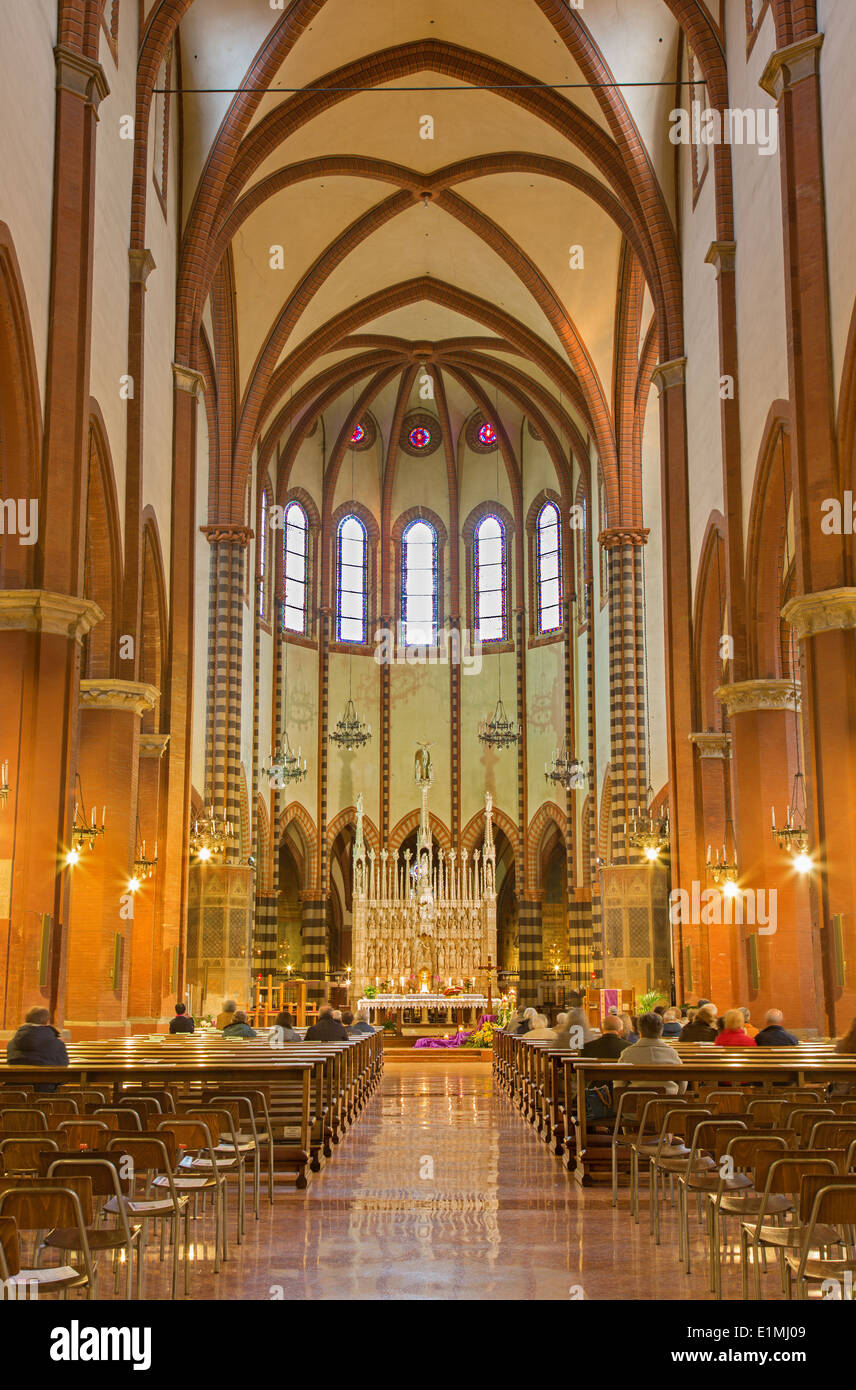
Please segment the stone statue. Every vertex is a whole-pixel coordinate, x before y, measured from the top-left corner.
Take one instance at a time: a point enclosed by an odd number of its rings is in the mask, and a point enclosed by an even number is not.
[[[416,784],[421,786],[433,782],[433,771],[430,750],[433,744],[419,741],[414,761],[414,780]]]

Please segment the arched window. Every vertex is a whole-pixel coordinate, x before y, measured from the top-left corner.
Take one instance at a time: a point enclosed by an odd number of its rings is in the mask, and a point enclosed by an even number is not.
[[[506,634],[506,540],[504,525],[495,515],[487,515],[479,524],[475,533],[475,555],[476,639],[481,642],[505,640]]]
[[[554,503],[547,501],[538,514],[536,526],[536,569],[538,632],[545,633],[561,628],[561,601],[562,595],[561,572],[560,525],[559,512]]]
[[[303,508],[295,501],[286,508],[284,534],[284,581],[283,628],[303,635],[306,631],[307,591],[307,519]]]
[[[267,568],[268,546],[268,523],[269,507],[267,490],[263,489],[261,496],[259,530],[257,546],[258,554],[258,589],[257,612],[260,619],[265,620],[267,613]]]
[[[366,638],[367,578],[367,537],[364,525],[355,515],[347,515],[340,521],[337,533],[337,639],[341,642],[365,643]]]
[[[437,567],[437,537],[434,528],[425,520],[414,520],[405,528],[402,539],[402,613],[403,641],[406,646],[432,646],[436,643],[438,582]]]

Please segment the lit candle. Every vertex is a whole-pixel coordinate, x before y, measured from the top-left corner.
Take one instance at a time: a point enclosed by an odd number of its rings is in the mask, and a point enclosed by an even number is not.
[[[106,806],[102,806],[102,823],[101,827],[103,833],[106,821]]]
[[[93,806],[91,814],[91,825],[94,829],[96,825],[97,810],[95,806]]]
[[[775,808],[771,806],[772,829],[774,832],[776,828],[775,817]]]
[[[710,864],[712,859],[711,852],[711,846],[712,845],[708,844],[707,851],[707,858],[706,860],[707,864]]]
[[[154,845],[154,858],[156,861],[158,857],[157,848],[157,840],[155,840]]]

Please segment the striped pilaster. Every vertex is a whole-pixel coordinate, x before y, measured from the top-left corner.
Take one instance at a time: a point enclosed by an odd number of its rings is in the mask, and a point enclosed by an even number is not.
[[[243,602],[245,569],[248,543],[254,533],[244,526],[214,525],[202,528],[211,546],[209,602],[209,647],[208,664],[209,686],[207,728],[206,802],[213,804],[216,814],[232,822],[236,833],[229,845],[229,858],[236,858],[242,849],[240,839],[240,782]],[[249,854],[249,846],[243,846],[243,854]]]
[[[319,617],[318,712],[318,724],[319,730],[318,753],[317,812],[318,842],[317,888],[322,895],[328,887],[327,805],[329,745],[329,722],[330,624],[331,618],[329,609],[322,609]],[[304,954],[306,945],[304,937]]]
[[[326,946],[326,917],[327,909],[326,898],[310,890],[301,894],[301,909],[303,952],[302,972],[309,983],[308,992],[309,999],[316,1000],[324,997],[326,990],[325,978],[327,965]]]
[[[537,983],[542,978],[543,968],[543,939],[541,895],[529,893],[525,898],[521,895],[518,901],[518,929],[519,951],[520,998],[528,1004],[535,1004]]]
[[[589,812],[588,843],[583,848],[583,852],[588,854],[591,898],[589,906],[590,922],[590,951],[586,975],[595,987],[602,986],[604,953],[602,909],[597,858],[598,795],[596,741],[595,658],[595,630],[593,606],[593,582],[590,578],[586,584],[585,597],[587,629],[586,644],[586,676],[589,767],[591,771]]]
[[[450,775],[451,837],[453,845],[458,843],[460,831],[461,793],[460,762],[461,750],[461,689],[462,665],[460,661],[450,661]],[[450,633],[452,649],[461,654],[460,633],[460,618],[456,616],[450,620]],[[457,646],[455,647],[455,634],[457,634]]]
[[[576,813],[577,791],[571,787],[565,792],[566,802],[566,885],[568,911],[566,947],[575,985],[586,979],[589,945],[585,932],[585,923],[580,910],[581,904],[578,899],[576,864]],[[569,756],[576,752],[574,682],[574,604],[568,597],[563,606],[564,628],[564,710],[565,722],[564,735]],[[569,562],[566,566],[566,592],[568,579],[572,571]]]
[[[516,718],[520,736],[516,746],[517,756],[517,799],[518,841],[516,859],[516,879],[518,899],[521,900],[527,878],[528,801],[526,779],[527,774],[526,671],[525,660],[526,648],[525,611],[521,608],[516,611],[514,624],[515,644]]]
[[[630,860],[624,826],[638,808],[646,806],[647,773],[644,651],[645,647],[642,549],[648,532],[629,528],[615,528],[599,538],[607,550],[610,603],[609,617],[610,731],[612,796],[611,814],[612,858],[613,864],[626,864]]]
[[[381,842],[387,845],[390,831],[390,761],[391,719],[391,666],[387,661],[379,665],[380,697],[380,747],[379,751],[380,765],[381,835]],[[386,630],[398,630],[389,615],[381,618],[381,626]]]

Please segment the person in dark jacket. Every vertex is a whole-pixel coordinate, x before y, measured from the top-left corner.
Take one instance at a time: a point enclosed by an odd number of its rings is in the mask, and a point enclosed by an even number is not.
[[[616,1060],[631,1043],[623,1036],[623,1022],[617,1015],[607,1015],[603,1023],[602,1035],[591,1040],[584,1045],[581,1052],[581,1056],[597,1059]]]
[[[180,1034],[189,1034],[195,1032],[195,1026],[193,1018],[186,1013],[186,1004],[178,1002],[175,1006],[175,1016],[171,1021],[169,1027],[169,1032],[171,1035]]]
[[[681,1032],[680,1036],[681,1042],[715,1042],[717,1035],[717,1029],[716,1025],[717,1015],[716,1007],[712,1004],[706,1003],[698,1009],[692,1022],[688,1023]]]
[[[317,1022],[306,1031],[304,1041],[347,1041],[349,1034],[341,1021],[334,1018],[332,1007],[328,1004],[320,1008]]]
[[[663,1016],[664,1020],[664,1025],[662,1037],[665,1039],[675,1039],[681,1037],[682,1029],[679,1010],[673,1007],[666,1010]]]
[[[295,1020],[288,1010],[282,1010],[277,1016],[275,1020],[274,1027],[280,1029],[279,1041],[284,1042],[299,1042],[302,1040],[300,1035],[295,1028]]]
[[[794,1046],[799,1045],[799,1039],[783,1027],[783,1014],[779,1009],[768,1010],[765,1016],[765,1027],[757,1033],[755,1040],[757,1046]]]
[[[62,1067],[69,1065],[67,1049],[58,1032],[51,1024],[49,1010],[37,1006],[26,1014],[24,1023],[7,1044],[7,1062],[11,1065],[47,1066]],[[34,1086],[35,1091],[52,1092],[58,1088],[55,1084],[47,1083]]]
[[[248,1024],[245,1012],[238,1009],[234,1015],[233,1021],[222,1030],[224,1038],[255,1038],[257,1035],[256,1031]]]

